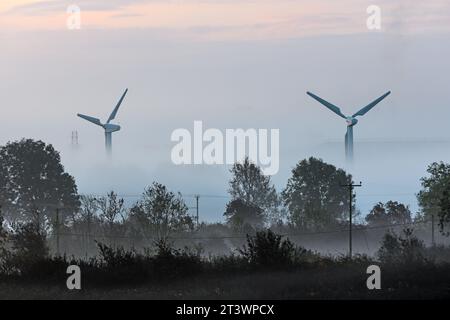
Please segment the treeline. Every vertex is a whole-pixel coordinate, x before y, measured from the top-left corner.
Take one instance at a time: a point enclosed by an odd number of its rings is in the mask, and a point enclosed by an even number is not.
[[[237,163],[232,167],[229,187],[230,201],[224,209],[225,223],[196,225],[181,194],[168,190],[166,186],[155,182],[144,190],[140,199],[130,207],[126,207],[124,200],[113,191],[102,197],[79,195],[74,178],[64,171],[59,154],[53,147],[41,141],[23,140],[0,146],[0,200],[2,219],[2,232],[11,238],[18,235],[33,233],[51,243],[52,252],[59,254],[68,253],[81,256],[97,254],[97,241],[115,247],[143,248],[157,241],[172,238],[180,244],[186,243],[195,244],[196,237],[203,239],[202,244],[214,246],[219,245],[208,241],[217,237],[225,239],[217,250],[225,251],[231,247],[239,247],[245,240],[245,234],[254,235],[259,229],[270,228],[280,233],[301,232],[319,232],[325,230],[344,229],[348,224],[348,213],[350,205],[350,197],[346,189],[340,186],[352,182],[352,176],[344,171],[313,157],[301,161],[295,166],[284,190],[278,193],[269,177],[263,175],[261,169],[247,159],[241,163]],[[446,227],[450,219],[450,165],[442,163],[433,163],[428,169],[429,176],[422,179],[423,188],[417,196],[422,209],[414,218],[408,207],[401,203],[394,201],[379,203],[362,219],[359,210],[353,210],[360,227],[403,225],[437,219],[442,233],[446,233]]]

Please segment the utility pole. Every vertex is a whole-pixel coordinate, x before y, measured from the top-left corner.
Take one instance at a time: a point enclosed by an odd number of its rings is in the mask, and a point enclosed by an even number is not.
[[[89,249],[90,251],[91,231],[91,215],[92,214],[88,213],[87,226],[87,238],[85,250],[86,252],[86,258],[88,257]]]
[[[200,195],[195,195],[196,203],[196,216],[197,230],[199,227],[199,201]]]
[[[340,186],[343,187],[347,187],[349,190],[349,254],[350,260],[352,257],[352,228],[353,200],[353,191],[355,187],[361,187],[362,183],[360,182],[359,184],[355,184],[352,182],[349,184],[344,184]]]
[[[56,242],[56,246],[57,256],[60,256],[60,247],[59,230],[59,209],[57,206],[56,211]]]

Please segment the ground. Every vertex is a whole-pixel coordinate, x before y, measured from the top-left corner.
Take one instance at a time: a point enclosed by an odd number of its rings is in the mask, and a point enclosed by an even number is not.
[[[450,267],[446,266],[417,268],[410,270],[382,272],[382,290],[368,290],[366,285],[367,275],[365,269],[352,267],[328,268],[319,271],[315,270],[307,270],[271,272],[260,271],[241,275],[200,275],[186,279],[157,284],[148,283],[135,285],[107,286],[94,286],[84,283],[81,291],[69,291],[64,284],[44,284],[33,281],[3,281],[0,285],[0,299],[195,299],[273,299],[278,300],[305,299],[450,299]]]

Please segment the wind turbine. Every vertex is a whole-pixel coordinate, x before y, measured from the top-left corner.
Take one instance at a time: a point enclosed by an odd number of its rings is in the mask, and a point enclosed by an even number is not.
[[[104,124],[97,118],[81,114],[76,114],[80,117],[88,121],[104,128],[105,136],[105,145],[107,153],[111,155],[112,145],[112,133],[120,130],[122,128],[118,125],[109,123],[114,120],[121,105],[129,89],[126,89],[116,106],[109,117],[106,123]]]
[[[389,90],[388,92],[383,95],[366,106],[351,116],[346,116],[341,112],[340,108],[326,101],[310,92],[306,93],[313,98],[333,112],[342,118],[346,119],[347,125],[347,132],[345,136],[345,153],[347,161],[351,162],[353,159],[353,127],[358,123],[357,116],[363,116],[391,93]]]

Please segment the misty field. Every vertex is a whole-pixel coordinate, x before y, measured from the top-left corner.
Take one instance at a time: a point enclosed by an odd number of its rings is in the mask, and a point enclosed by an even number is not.
[[[155,181],[147,187],[133,205],[127,206],[123,198],[112,190],[106,196],[80,195],[74,178],[65,172],[58,151],[41,141],[21,140],[0,148],[0,299],[283,299],[441,299],[449,297],[450,277],[450,250],[448,233],[450,224],[450,164],[432,163],[427,171],[430,175],[422,179],[422,189],[417,196],[423,210],[414,216],[408,206],[397,201],[378,202],[363,220],[356,209],[353,191],[342,188],[341,184],[352,185],[352,176],[343,170],[312,157],[300,161],[292,171],[292,175],[281,194],[276,190],[270,178],[248,159],[234,165],[230,170],[229,192],[230,200],[224,209],[224,222],[206,223],[191,215],[182,195]],[[378,266],[374,274],[368,273],[368,267]]]
[[[156,244],[156,253],[141,252],[99,244],[99,257],[86,260],[77,260],[64,257],[50,257],[32,261],[16,262],[15,268],[20,268],[19,272],[1,275],[0,299],[264,299],[274,300],[307,299],[444,299],[450,297],[450,264],[448,260],[450,249],[444,246],[426,247],[407,229],[402,235],[390,234],[385,236],[376,258],[363,255],[334,257],[321,255],[296,245],[267,229],[247,238],[247,243],[237,254],[217,256],[206,258],[188,248],[180,249],[172,247],[169,242],[163,241]],[[81,272],[81,290],[69,290],[66,285],[67,275],[66,270],[69,265],[78,265]],[[368,266],[379,265],[381,272],[380,289],[369,290],[367,284],[369,276]]]

